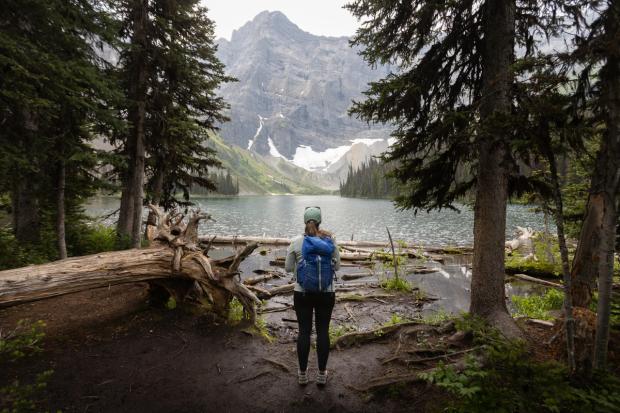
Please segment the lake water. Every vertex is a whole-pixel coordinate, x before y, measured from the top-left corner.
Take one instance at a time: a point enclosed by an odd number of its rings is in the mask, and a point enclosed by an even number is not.
[[[337,239],[345,239],[387,241],[386,226],[390,229],[393,238],[434,246],[445,245],[473,245],[473,210],[467,206],[460,206],[460,212],[445,210],[427,213],[422,211],[416,215],[411,211],[399,211],[391,201],[348,198],[337,196],[249,196],[227,198],[198,198],[193,200],[197,206],[211,214],[216,221],[200,225],[200,231],[203,235],[214,234],[283,237],[291,237],[301,233],[303,229],[303,213],[306,206],[318,206],[322,209],[323,220],[322,227],[335,233]],[[542,214],[532,212],[532,207],[521,205],[509,205],[507,213],[507,238],[511,238],[516,226],[531,227],[541,231],[544,227],[544,218]],[[91,200],[87,207],[87,212],[92,216],[102,216],[116,210],[119,205],[119,199],[111,197],[99,197]],[[112,224],[117,217],[107,217],[106,224]]]
[[[230,198],[207,198],[193,199],[197,206],[211,214],[216,221],[200,225],[200,231],[203,235],[212,234],[243,235],[277,237],[291,237],[303,231],[303,211],[306,206],[320,206],[323,214],[323,227],[332,231],[341,239],[371,240],[387,241],[386,227],[390,228],[393,238],[429,245],[473,245],[473,212],[468,206],[461,206],[461,213],[447,210],[414,214],[410,211],[399,211],[390,201],[347,198],[336,196],[254,196]],[[425,305],[421,312],[428,313],[443,311],[457,313],[469,309],[471,274],[471,256],[452,256],[442,264],[429,262],[423,264],[435,268],[436,272],[425,274],[404,274],[407,278],[427,294],[438,299]],[[531,207],[520,205],[509,205],[507,213],[507,238],[512,237],[515,226],[525,226],[540,230],[544,229],[544,216],[533,212]],[[243,277],[252,276],[255,270],[271,269],[270,260],[285,255],[286,247],[268,248],[269,253],[265,255],[253,254],[242,262],[240,269]],[[119,207],[119,198],[99,197],[91,200],[87,207],[87,212],[95,217],[108,215]],[[545,290],[533,284],[513,281],[506,284],[506,296],[540,294]],[[210,252],[215,257],[233,254],[228,248],[218,248]],[[382,271],[376,269],[375,274],[360,280],[376,282]],[[360,271],[357,267],[345,268],[341,269],[341,274]],[[103,221],[107,224],[113,224],[116,217],[111,215]],[[288,279],[270,281],[276,285],[286,283]],[[290,301],[290,297],[281,299]]]

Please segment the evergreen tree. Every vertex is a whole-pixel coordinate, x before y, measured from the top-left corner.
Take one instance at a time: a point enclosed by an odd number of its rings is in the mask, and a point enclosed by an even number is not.
[[[341,196],[352,197],[379,198],[394,198],[397,194],[397,187],[395,181],[389,176],[390,172],[389,166],[385,163],[375,158],[370,158],[360,166],[357,170],[353,170],[352,165],[349,165],[348,174],[346,180],[340,183],[340,192]]]
[[[153,200],[167,209],[176,204],[188,204],[190,188],[197,186],[214,190],[214,185],[208,178],[207,169],[221,165],[215,158],[215,151],[207,146],[208,133],[217,129],[214,124],[228,120],[222,113],[227,106],[223,99],[215,94],[221,83],[234,80],[224,74],[224,66],[215,55],[217,48],[214,41],[214,23],[207,15],[207,8],[200,6],[199,0],[154,0],[153,5],[154,22],[153,33],[153,67],[156,74],[152,83],[152,103],[148,111],[149,186]],[[183,194],[182,202],[174,196],[179,189]]]
[[[516,47],[520,45],[528,56],[536,49],[535,36],[557,23],[556,3],[512,0],[440,2],[386,0],[357,0],[346,6],[359,19],[365,18],[353,41],[353,45],[363,46],[362,55],[371,65],[393,63],[399,66],[398,71],[377,82],[371,83],[364,102],[356,102],[352,112],[367,121],[395,124],[395,142],[385,159],[397,163],[394,174],[406,187],[396,199],[401,207],[418,209],[451,208],[454,200],[470,191],[475,191],[474,256],[470,311],[487,319],[511,336],[520,334],[507,311],[504,296],[504,251],[506,206],[509,189],[518,171],[517,164],[511,150],[514,129],[511,123],[513,74],[512,69]]]
[[[595,167],[591,180],[585,215],[573,264],[573,298],[576,305],[588,305],[592,290],[597,278],[599,293],[594,361],[597,368],[605,368],[609,335],[609,325],[612,278],[618,221],[618,197],[620,193],[620,41],[620,0],[603,1],[589,2],[589,15],[597,16],[589,25],[585,35],[577,36],[577,47],[572,56],[580,73],[576,99],[582,110],[594,114],[593,121],[602,128],[600,148],[597,154]]]
[[[65,239],[65,216],[79,213],[81,201],[99,187],[101,182],[93,176],[92,170],[98,162],[96,153],[88,144],[94,131],[108,128],[114,123],[109,108],[110,102],[118,98],[115,85],[106,78],[107,63],[97,56],[102,44],[110,38],[108,19],[103,8],[97,3],[84,0],[62,1],[29,0],[20,2],[4,0],[0,4],[3,13],[0,19],[0,59],[2,66],[0,80],[0,149],[0,192],[10,193],[13,218],[13,229],[19,242],[40,243],[42,228],[55,221],[59,257],[63,258],[68,254]]]
[[[151,50],[150,45],[152,26],[151,12],[149,0],[125,0],[121,2],[119,10],[123,19],[121,37],[130,39],[129,43],[122,51],[120,59],[124,89],[126,94],[128,130],[124,139],[123,154],[126,160],[126,164],[122,171],[122,190],[117,231],[120,238],[129,238],[131,247],[138,248],[141,244],[141,233],[144,177],[146,150],[146,109],[149,86],[149,80],[153,79]]]

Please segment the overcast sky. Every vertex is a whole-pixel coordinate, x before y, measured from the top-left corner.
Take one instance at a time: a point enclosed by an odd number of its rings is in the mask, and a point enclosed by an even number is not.
[[[341,7],[350,0],[207,0],[201,2],[208,7],[210,18],[216,22],[216,38],[223,37],[230,40],[232,31],[238,28],[264,10],[283,12],[289,19],[303,30],[314,34],[328,36],[351,36],[358,26],[357,21],[350,13]]]

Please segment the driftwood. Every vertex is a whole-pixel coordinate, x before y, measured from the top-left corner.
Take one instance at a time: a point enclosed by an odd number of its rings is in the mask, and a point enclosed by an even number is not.
[[[251,289],[257,292],[257,297],[260,299],[268,299],[274,296],[279,295],[289,294],[293,292],[295,284],[286,284],[281,286],[280,286],[269,289],[265,289],[260,287],[254,286],[247,286]]]
[[[344,281],[355,280],[357,279],[369,277],[374,275],[373,273],[369,272],[364,272],[360,273],[354,273],[344,274],[340,275],[340,279]]]
[[[369,261],[362,261],[342,262],[339,267],[364,267],[371,266],[373,265],[372,261],[367,260]],[[270,260],[269,263],[271,266],[280,267],[284,267],[285,265],[285,258],[283,257],[277,257],[273,260]]]
[[[147,231],[152,245],[148,248],[109,252],[87,256],[71,258],[50,263],[9,270],[0,272],[0,308],[86,290],[124,283],[147,282],[164,287],[177,301],[190,300],[197,302],[207,301],[216,313],[226,315],[231,298],[237,297],[252,320],[256,317],[256,304],[261,302],[237,277],[239,264],[256,249],[257,244],[250,244],[233,256],[223,260],[214,261],[205,256],[198,245],[198,226],[200,221],[210,219],[209,215],[196,210],[186,222],[183,215],[174,212],[165,214],[150,204],[150,209],[157,219],[157,225]]]
[[[274,271],[270,271],[258,276],[244,279],[243,282],[246,285],[253,285],[258,284],[262,282],[267,281],[274,278],[280,278],[284,277],[284,274]]]
[[[535,258],[534,253],[533,242],[533,238],[536,234],[536,232],[530,228],[528,228],[517,226],[516,229],[516,238],[505,242],[505,248],[510,252],[517,251],[521,252],[526,259],[531,257]]]
[[[533,277],[524,274],[514,273],[516,274],[512,274],[509,276],[516,278],[526,281],[539,284],[546,286],[555,288],[563,290],[563,285],[549,281]]]
[[[211,243],[220,245],[256,243],[261,245],[280,246],[287,246],[291,243],[291,238],[262,237],[238,235],[238,236],[216,235]],[[470,247],[434,247],[422,246],[413,242],[400,242],[399,247],[409,253],[419,254],[418,250],[423,250],[427,252],[439,254],[469,254],[474,250]],[[364,252],[369,254],[375,252],[375,249],[382,248],[390,248],[389,242],[377,241],[359,241],[337,240],[338,247],[354,252]],[[199,237],[201,243],[209,243],[213,237]]]

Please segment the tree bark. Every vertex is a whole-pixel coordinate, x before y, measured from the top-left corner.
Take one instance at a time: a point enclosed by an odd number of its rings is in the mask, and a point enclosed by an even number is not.
[[[570,373],[572,374],[576,371],[575,350],[575,321],[573,317],[573,309],[571,291],[571,280],[568,251],[565,237],[563,215],[563,203],[558,171],[555,156],[551,146],[551,138],[548,126],[546,123],[540,129],[544,133],[543,140],[543,145],[545,154],[549,163],[553,188],[553,192],[555,207],[555,217],[561,258],[564,287],[564,316],[567,357]]]
[[[130,239],[133,226],[133,219],[134,193],[129,190],[131,177],[129,171],[129,166],[127,166],[127,170],[123,172],[122,181],[122,190],[119,213],[119,218],[117,224],[117,233],[121,241],[128,239]],[[131,153],[133,153],[130,142],[127,142],[128,146],[125,151],[127,157],[129,158]]]
[[[610,1],[605,18],[605,33],[607,61],[601,72],[603,109],[605,114],[606,129],[601,150],[600,164],[597,163],[603,178],[603,185],[600,195],[603,206],[601,221],[600,250],[600,259],[598,263],[598,292],[597,321],[594,351],[594,367],[598,369],[606,369],[609,337],[609,326],[611,307],[611,294],[613,279],[613,272],[616,230],[618,218],[616,207],[617,198],[620,193],[620,46],[617,41],[620,34],[620,1]]]
[[[596,285],[601,258],[602,233],[604,224],[605,206],[605,198],[599,190],[593,193],[593,188],[600,188],[603,184],[600,180],[605,179],[596,170],[591,182],[591,190],[588,198],[585,217],[582,224],[577,247],[573,260],[571,274],[571,292],[573,304],[578,307],[588,308],[591,302],[593,291]],[[606,154],[599,150],[595,170],[605,163]]]
[[[21,243],[34,244],[40,242],[40,218],[38,205],[38,201],[35,189],[36,181],[30,176],[21,176],[15,185],[12,196],[13,204],[13,228],[16,239]]]
[[[132,13],[133,25],[131,66],[132,70],[129,97],[132,102],[128,112],[128,117],[130,124],[130,134],[128,138],[128,152],[129,159],[127,172],[122,194],[118,228],[120,236],[129,236],[132,248],[139,248],[141,244],[142,215],[144,192],[143,186],[144,182],[145,146],[145,127],[148,61],[147,57],[148,41],[147,35],[148,17],[148,0],[134,0]]]
[[[58,161],[57,191],[57,213],[56,222],[57,242],[59,258],[62,260],[67,258],[66,236],[65,231],[65,196],[66,174],[66,166],[63,160]]]
[[[203,214],[194,214],[186,225],[175,215],[164,215],[157,210],[157,229],[154,233],[153,246],[149,248],[110,252],[87,256],[71,258],[46,264],[15,269],[0,272],[0,307],[5,307],[85,290],[119,284],[148,281],[163,286],[177,301],[190,300],[201,302],[207,301],[214,311],[222,316],[226,315],[231,297],[237,297],[253,321],[256,314],[256,304],[261,303],[254,294],[238,280],[238,267],[242,260],[254,251],[256,244],[249,245],[239,253],[227,260],[212,261],[196,246],[198,221],[209,217]]]
[[[505,275],[504,260],[508,175],[506,167],[507,157],[506,130],[500,126],[503,115],[509,115],[511,108],[510,92],[512,77],[510,66],[514,57],[515,15],[515,0],[487,0],[484,6],[484,47],[482,61],[482,95],[480,109],[481,122],[485,130],[478,143],[478,163],[476,199],[474,213],[474,254],[473,259],[470,312],[485,319],[498,328],[509,338],[521,337],[521,332],[509,314],[506,306],[504,280]]]
[[[153,185],[151,199],[150,201],[153,205],[160,206],[161,199],[163,188],[163,181],[164,175],[162,170],[156,165],[156,170],[155,175],[153,181]],[[151,236],[149,233],[153,227],[156,223],[157,216],[151,209],[148,215],[146,224],[145,229],[145,239],[149,239]]]

